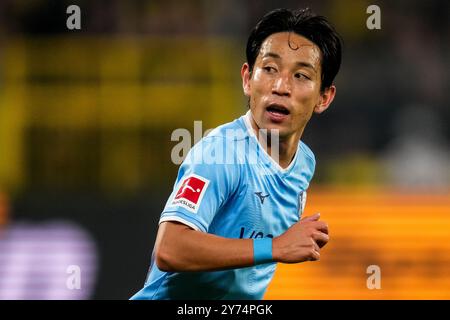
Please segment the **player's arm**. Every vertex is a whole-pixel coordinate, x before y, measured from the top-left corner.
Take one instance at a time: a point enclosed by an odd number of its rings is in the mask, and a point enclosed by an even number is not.
[[[156,264],[160,270],[174,272],[201,271],[210,271],[251,266],[255,264],[254,249],[254,239],[230,239],[195,230],[181,223],[171,221],[167,221],[160,224],[155,246],[155,252]],[[294,263],[308,261],[314,261],[320,259],[320,250],[328,241],[328,228],[326,222],[319,221],[319,215],[302,219],[283,234],[273,239],[272,246],[272,252],[273,262]]]

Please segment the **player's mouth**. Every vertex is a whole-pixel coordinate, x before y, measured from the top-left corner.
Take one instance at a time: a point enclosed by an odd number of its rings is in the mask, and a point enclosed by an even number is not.
[[[269,117],[271,121],[276,122],[281,122],[287,118],[289,116],[290,112],[286,107],[280,104],[271,104],[265,108]]]

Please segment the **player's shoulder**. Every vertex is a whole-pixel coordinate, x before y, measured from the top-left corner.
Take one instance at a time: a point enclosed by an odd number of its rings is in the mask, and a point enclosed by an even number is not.
[[[199,142],[194,148],[202,148],[202,150],[208,152],[209,149],[220,150],[225,149],[223,150],[229,153],[232,152],[237,152],[239,151],[237,147],[239,144],[234,143],[248,139],[249,134],[244,122],[243,117],[241,117],[232,121],[221,125],[211,130],[206,136],[202,138]]]
[[[217,127],[212,130],[203,138],[204,142],[208,143],[209,142],[213,143],[217,141],[223,141],[223,140],[227,142],[243,140],[247,138],[249,134],[247,129],[244,123],[243,117],[238,118],[232,121],[221,125]]]
[[[234,143],[240,141],[247,139],[249,134],[241,117],[231,122],[221,125],[210,131],[207,135],[197,142],[189,152],[187,158],[185,159],[185,163],[205,164],[216,164],[218,165],[233,164],[239,163],[239,160],[244,157],[242,148],[240,148],[240,144]]]

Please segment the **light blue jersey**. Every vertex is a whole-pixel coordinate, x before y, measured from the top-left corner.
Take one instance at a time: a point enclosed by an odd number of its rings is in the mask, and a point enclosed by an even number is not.
[[[173,191],[167,202],[160,219],[160,223],[166,221],[178,221],[196,230],[230,238],[244,238],[277,237],[299,220],[305,205],[307,188],[314,172],[315,164],[314,155],[304,143],[300,142],[295,156],[288,168],[282,169],[266,152],[258,141],[250,122],[250,110],[246,115],[215,129],[192,148],[180,168]],[[275,271],[276,263],[269,263],[243,268],[210,272],[164,272],[158,269],[152,257],[149,273],[144,287],[130,299],[262,299]]]

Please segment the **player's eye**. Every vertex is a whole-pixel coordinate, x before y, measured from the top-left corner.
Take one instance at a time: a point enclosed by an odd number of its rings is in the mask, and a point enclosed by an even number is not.
[[[304,74],[302,73],[297,73],[293,76],[295,76],[295,78],[300,79],[305,79],[310,80],[310,78]]]
[[[266,72],[271,73],[276,72],[276,69],[270,66],[265,66],[267,67],[263,67],[263,68]]]

